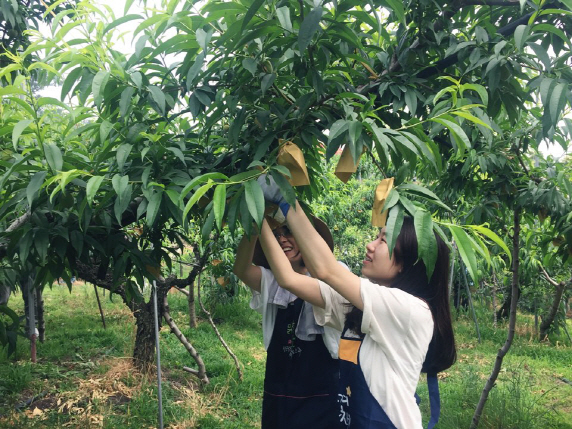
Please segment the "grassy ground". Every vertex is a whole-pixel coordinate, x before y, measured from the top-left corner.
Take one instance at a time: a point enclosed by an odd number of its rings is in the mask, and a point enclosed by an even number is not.
[[[38,364],[29,363],[28,343],[20,341],[16,356],[9,359],[0,350],[0,427],[9,429],[66,427],[73,428],[157,428],[157,396],[156,379],[138,374],[131,365],[130,358],[134,337],[133,317],[119,299],[102,298],[107,327],[103,330],[92,286],[76,284],[71,294],[63,287],[56,287],[44,294],[46,314],[46,342],[38,345]],[[172,315],[205,361],[211,383],[206,386],[199,386],[195,377],[180,368],[195,364],[166,326],[161,331],[164,421],[168,428],[257,428],[259,424],[265,356],[262,341],[259,315],[249,310],[246,293],[232,303],[219,304],[212,313],[223,336],[240,360],[245,378],[239,381],[233,362],[216,338],[208,322],[200,320],[198,329],[187,328],[186,297],[177,292],[169,296]],[[485,408],[480,428],[572,428],[572,349],[565,336],[540,345],[535,339],[532,318],[520,314],[517,336]],[[482,308],[479,317],[482,342],[478,343],[471,319],[461,313],[456,324],[459,360],[455,366],[441,376],[442,412],[439,429],[468,428],[483,387],[492,369],[498,350],[506,339],[506,326],[492,328],[489,312]],[[419,388],[424,416],[429,415],[425,384],[421,380]],[[23,305],[19,296],[12,298],[10,305],[22,312]],[[36,395],[40,396],[28,407],[22,403]]]

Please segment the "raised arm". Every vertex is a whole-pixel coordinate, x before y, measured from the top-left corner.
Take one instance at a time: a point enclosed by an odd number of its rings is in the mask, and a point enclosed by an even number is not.
[[[264,220],[260,239],[262,248],[269,264],[278,284],[283,288],[288,290],[300,298],[315,306],[324,308],[324,301],[321,294],[319,284],[316,279],[296,272],[274,236],[266,220]]]
[[[253,265],[252,263],[254,251],[257,239],[256,235],[249,238],[247,235],[244,235],[239,244],[237,249],[235,261],[233,268],[234,274],[250,288],[258,292],[261,292],[261,279],[262,275],[260,267]]]
[[[325,282],[356,307],[363,310],[363,303],[360,292],[361,284],[360,278],[339,264],[325,241],[315,229],[301,207],[296,201],[296,207],[288,210],[286,218],[290,229],[299,247],[302,254],[307,268],[313,276]]]

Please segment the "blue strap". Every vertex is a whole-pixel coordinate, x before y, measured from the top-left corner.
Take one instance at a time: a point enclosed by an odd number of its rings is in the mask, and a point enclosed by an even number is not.
[[[433,429],[439,420],[440,410],[440,399],[438,381],[437,374],[427,374],[427,381],[429,396],[431,417],[429,423],[427,429]]]
[[[288,211],[290,207],[290,203],[289,205],[286,201],[283,201],[279,203],[279,207],[282,212],[284,216],[287,216]]]

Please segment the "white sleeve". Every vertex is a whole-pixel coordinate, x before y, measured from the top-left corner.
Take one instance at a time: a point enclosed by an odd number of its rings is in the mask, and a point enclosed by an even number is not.
[[[277,281],[276,280],[271,270],[261,267],[261,291],[259,292],[252,290],[252,297],[250,303],[250,308],[262,314],[262,319],[263,341],[266,350],[268,349],[272,336],[278,306],[269,304],[269,299],[268,292],[270,288],[270,284]]]
[[[349,302],[337,292],[325,283],[319,280],[320,291],[325,304],[323,309],[316,306],[313,307],[314,311],[314,316],[318,325],[327,326],[334,328],[341,332],[343,329],[345,322],[345,315],[350,309]]]
[[[399,289],[385,287],[373,283],[367,279],[361,278],[361,294],[364,305],[361,329],[363,333],[368,335],[384,349],[390,359],[398,359],[415,344],[420,345],[422,349],[428,345],[433,331],[433,319],[428,305],[420,299]]]

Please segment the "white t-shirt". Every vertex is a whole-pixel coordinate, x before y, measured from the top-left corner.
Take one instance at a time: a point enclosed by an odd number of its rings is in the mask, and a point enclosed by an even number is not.
[[[274,291],[278,290],[281,293],[292,295],[292,301],[297,298],[278,285],[275,277],[271,270],[261,267],[261,291],[259,292],[252,290],[252,297],[250,303],[250,308],[262,314],[262,318],[263,340],[266,351],[270,344],[273,332],[278,309],[286,307],[270,303],[269,291]],[[324,326],[322,336],[324,343],[333,359],[337,359],[341,331],[328,326]],[[310,310],[310,316],[314,319]]]
[[[363,317],[361,331],[366,334],[359,352],[359,361],[366,381],[371,393],[397,428],[422,428],[421,414],[414,397],[421,370],[433,333],[434,324],[429,307],[425,302],[401,290],[378,285],[362,277],[361,282],[361,295],[364,305]],[[314,313],[318,324],[331,326],[337,329],[343,329],[346,314],[349,310],[343,297],[326,284],[320,281],[321,294],[325,302],[325,309],[314,307]]]

